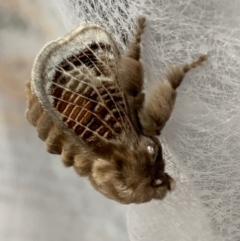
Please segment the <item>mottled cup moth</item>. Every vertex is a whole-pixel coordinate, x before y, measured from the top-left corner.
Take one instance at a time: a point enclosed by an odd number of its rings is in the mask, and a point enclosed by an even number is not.
[[[28,101],[28,109],[26,115],[29,121],[37,130],[39,137],[46,142],[47,150],[51,153],[60,154],[65,165],[73,167],[79,175],[88,177],[94,187],[107,197],[122,203],[140,203],[149,201],[153,199],[163,199],[167,193],[173,189],[175,182],[165,171],[165,164],[162,154],[162,148],[157,136],[171,115],[176,97],[176,89],[180,84],[187,72],[204,61],[207,56],[201,56],[197,61],[178,67],[171,68],[167,75],[167,81],[159,81],[147,93],[143,95],[143,69],[140,59],[140,50],[141,38],[145,25],[145,17],[139,17],[137,21],[137,28],[134,41],[130,43],[126,52],[121,56],[116,43],[109,33],[102,27],[92,24],[83,24],[62,38],[48,44],[41,50],[34,63],[32,74],[32,82],[27,84]]]

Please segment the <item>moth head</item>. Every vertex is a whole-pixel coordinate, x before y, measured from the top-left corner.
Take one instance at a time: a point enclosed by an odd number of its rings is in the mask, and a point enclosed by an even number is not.
[[[92,167],[92,171],[90,176],[90,180],[95,188],[107,197],[109,198],[125,204],[134,203],[140,203],[147,202],[153,199],[163,199],[169,191],[173,189],[175,182],[165,171],[165,164],[162,155],[162,150],[160,145],[152,141],[147,141],[143,140],[138,146],[133,149],[122,145],[117,148],[114,148],[114,152],[110,158],[99,158],[94,163]]]

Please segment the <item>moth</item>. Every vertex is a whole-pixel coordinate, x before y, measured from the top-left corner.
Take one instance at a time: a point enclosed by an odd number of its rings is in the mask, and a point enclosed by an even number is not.
[[[88,177],[93,187],[107,197],[123,204],[148,202],[153,199],[163,199],[175,186],[175,181],[165,170],[165,163],[160,142],[158,136],[168,120],[172,112],[176,98],[176,91],[188,71],[197,66],[207,59],[205,55],[200,56],[197,60],[179,67],[173,67],[167,72],[165,80],[160,80],[145,94],[143,93],[144,77],[143,67],[140,61],[141,53],[141,39],[146,23],[145,18],[141,16],[137,18],[136,31],[134,40],[130,42],[125,53],[121,55],[116,43],[111,35],[99,25],[87,23],[83,24],[65,36],[46,45],[40,52],[36,58],[33,66],[31,82],[27,84],[28,107],[26,114],[28,121],[36,128],[39,138],[45,141],[48,152],[61,155],[61,159],[66,166],[73,166],[78,175]]]

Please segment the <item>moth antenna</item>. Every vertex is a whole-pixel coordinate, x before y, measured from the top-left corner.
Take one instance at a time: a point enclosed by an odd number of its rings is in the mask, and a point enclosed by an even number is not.
[[[180,85],[186,74],[192,69],[200,65],[206,60],[207,60],[207,55],[201,55],[197,60],[192,62],[193,63],[188,64],[184,64],[183,67],[179,67],[177,66],[170,68],[166,75],[167,79],[171,85],[173,89],[177,89]]]

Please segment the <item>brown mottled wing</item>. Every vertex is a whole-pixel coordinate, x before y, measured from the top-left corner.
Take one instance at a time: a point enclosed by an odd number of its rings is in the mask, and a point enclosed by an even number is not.
[[[120,89],[118,79],[118,66],[120,55],[117,46],[109,34],[103,29],[96,25],[85,24],[63,38],[53,42],[44,47],[35,61],[32,74],[32,87],[43,106],[57,122],[61,124],[65,130],[76,136],[85,143],[90,146],[95,145],[101,146],[104,141],[118,141],[131,132],[133,136],[136,134],[131,122],[128,104],[121,89]]]

